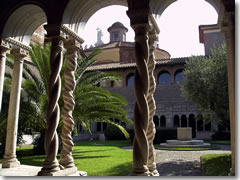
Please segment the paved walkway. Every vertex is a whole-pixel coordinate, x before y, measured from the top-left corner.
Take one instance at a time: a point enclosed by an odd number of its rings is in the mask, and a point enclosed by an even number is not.
[[[197,151],[172,151],[160,150],[156,150],[156,160],[158,172],[160,173],[160,176],[201,176],[200,161],[200,159],[201,155],[206,154],[228,153],[232,153],[229,145],[217,145],[221,147],[220,148],[219,150],[215,150]],[[124,149],[132,149],[132,147],[124,147]]]

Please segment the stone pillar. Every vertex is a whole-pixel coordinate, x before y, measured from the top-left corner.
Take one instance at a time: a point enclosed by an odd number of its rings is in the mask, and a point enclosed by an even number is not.
[[[150,173],[147,166],[148,162],[149,146],[147,136],[146,136],[149,118],[149,110],[147,98],[149,90],[149,79],[148,66],[147,66],[149,58],[148,32],[150,27],[148,20],[149,13],[149,9],[138,9],[136,10],[131,10],[127,11],[128,16],[130,17],[131,25],[135,33],[135,45],[136,65],[137,65],[135,73],[134,83],[136,99],[136,102],[134,110],[134,124],[135,136],[133,144],[133,166],[132,175],[141,176],[148,176]],[[142,18],[146,20],[145,22],[142,22]]]
[[[0,39],[0,111],[1,113],[2,101],[3,92],[4,82],[5,69],[6,57],[7,51],[9,50],[9,46],[7,42],[3,40]]]
[[[149,89],[147,98],[149,110],[149,119],[147,131],[147,135],[149,147],[148,167],[151,176],[159,176],[159,174],[156,168],[156,164],[155,159],[156,155],[154,145],[153,147],[153,142],[155,135],[156,131],[154,122],[153,121],[153,117],[155,113],[156,109],[156,106],[155,101],[153,96],[156,88],[155,78],[154,77],[155,62],[154,49],[155,51],[154,43],[157,39],[158,38],[154,31],[151,31],[150,35],[149,36],[149,60],[147,66],[148,66],[149,80]]]
[[[73,118],[72,113],[74,109],[75,103],[74,99],[73,94],[76,84],[75,76],[74,74],[76,70],[77,66],[78,52],[80,48],[80,43],[79,43],[75,40],[69,40],[64,43],[64,45],[67,50],[66,58],[67,64],[67,65],[66,69],[64,73],[65,87],[63,92],[64,108],[62,114],[63,126],[61,135],[61,139],[63,144],[61,152],[60,160],[60,164],[65,168],[72,168],[76,170],[77,172],[77,169],[74,164],[74,160],[72,156],[73,141],[72,138],[72,132],[74,128],[74,122]]]
[[[44,162],[43,167],[37,175],[44,176],[53,176],[55,172],[59,171],[60,167],[58,161],[56,157],[58,150],[59,143],[58,136],[56,130],[59,122],[60,110],[58,103],[59,97],[60,97],[61,85],[60,70],[61,72],[63,57],[63,37],[60,36],[60,31],[58,27],[46,25],[45,27],[47,31],[48,37],[51,41],[51,45],[50,62],[51,73],[48,86],[48,102],[46,122],[47,127],[45,135],[44,148],[45,148],[46,158]]]
[[[228,80],[228,85],[229,101],[230,119],[231,139],[232,160],[232,162],[231,174],[235,176],[235,127],[236,129],[235,120],[235,13],[233,12],[229,12],[224,14],[224,18],[222,23],[221,25],[221,29],[225,36],[226,43],[227,59]]]
[[[20,105],[21,85],[22,79],[23,63],[23,59],[26,55],[27,57],[27,52],[25,50],[18,48],[14,48],[11,50],[11,54],[15,56],[15,60],[13,70],[11,88],[10,96],[10,100],[8,114],[7,131],[6,142],[4,159],[2,165],[3,168],[11,168],[20,166],[20,162],[17,160],[16,155],[17,134],[18,127],[19,111]]]

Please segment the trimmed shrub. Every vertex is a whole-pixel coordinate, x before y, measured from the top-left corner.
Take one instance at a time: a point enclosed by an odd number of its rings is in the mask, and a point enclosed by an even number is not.
[[[230,173],[231,163],[231,154],[227,153],[225,154],[205,154],[201,156],[201,165],[202,171],[204,176],[228,176],[229,171]]]
[[[108,141],[109,140],[126,140],[126,139],[124,135],[119,128],[111,124],[108,124],[106,129],[104,130],[104,134]]]
[[[133,140],[135,135],[134,128],[130,128],[126,129],[129,134],[131,142],[133,143]]]
[[[157,128],[156,131],[155,137],[153,143],[154,144],[164,143],[167,141],[165,140],[177,139],[177,129],[175,128],[167,128],[163,129]]]
[[[212,140],[230,140],[230,132],[219,131],[217,132],[211,136],[212,138]]]
[[[157,128],[156,131],[155,137],[153,143],[153,144],[157,144],[166,142],[166,140],[175,139],[177,139],[177,129],[175,128],[171,128],[163,129]],[[134,128],[130,128],[132,129],[127,129],[128,133],[129,133],[131,142],[133,142],[134,137],[135,135]]]

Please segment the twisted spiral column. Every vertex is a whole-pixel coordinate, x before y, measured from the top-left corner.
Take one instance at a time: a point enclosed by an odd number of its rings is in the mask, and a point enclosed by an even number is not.
[[[154,42],[156,41],[157,37],[155,34],[150,34],[149,37],[149,60],[147,66],[148,66],[149,78],[150,83],[149,86],[149,90],[147,98],[149,110],[149,122],[147,132],[147,137],[149,145],[149,149],[148,166],[149,171],[151,176],[159,176],[159,174],[156,168],[156,164],[155,159],[156,155],[154,146],[153,145],[153,141],[155,136],[156,128],[155,130],[155,125],[153,121],[153,117],[155,113],[156,109],[155,101],[154,98],[154,94],[156,86],[154,75],[155,63],[154,49],[155,51]]]
[[[149,85],[149,78],[148,67],[147,67],[149,56],[148,34],[149,24],[139,24],[137,25],[132,25],[135,32],[135,44],[136,66],[137,64],[135,75],[135,88],[136,102],[134,110],[134,124],[135,136],[133,144],[133,168],[132,175],[147,176],[149,175],[147,164],[148,159],[149,147],[148,140],[146,134],[148,124],[149,114],[148,102],[147,100]]]
[[[62,114],[63,126],[61,135],[61,139],[63,144],[61,152],[60,160],[60,164],[65,168],[71,168],[75,167],[74,162],[73,164],[72,150],[73,144],[72,137],[72,133],[74,126],[74,121],[72,115],[72,113],[74,109],[75,103],[73,95],[73,92],[75,88],[76,83],[74,74],[76,70],[77,66],[77,61],[78,55],[77,53],[80,48],[80,44],[75,41],[76,40],[69,40],[69,41],[65,43],[65,47],[67,50],[66,61],[67,59],[67,67],[64,73],[65,87],[63,92],[64,108]]]
[[[39,173],[38,175],[53,175],[51,174],[60,170],[59,164],[56,158],[59,143],[58,142],[58,138],[56,130],[59,122],[60,110],[58,103],[58,102],[60,95],[61,86],[60,71],[62,66],[63,54],[62,56],[63,46],[63,41],[62,39],[59,35],[58,37],[54,37],[52,38],[52,42],[50,60],[51,73],[48,86],[48,102],[47,117],[46,121],[47,127],[45,137],[44,146],[46,154],[46,158],[44,162],[43,167]]]

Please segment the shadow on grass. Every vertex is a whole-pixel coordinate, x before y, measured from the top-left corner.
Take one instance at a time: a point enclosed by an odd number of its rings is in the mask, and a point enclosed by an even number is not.
[[[123,163],[116,166],[114,166],[104,171],[102,171],[97,174],[91,175],[94,176],[103,176],[104,173],[104,176],[127,176],[131,173],[133,165],[133,163],[131,162],[125,162],[127,163]]]
[[[112,157],[110,156],[77,156],[73,155],[73,158],[76,159],[85,159],[98,158],[103,158]]]
[[[73,152],[74,154],[79,153],[87,153],[100,152],[108,151],[117,150],[115,149],[108,149],[106,150],[98,150],[86,151],[82,150],[84,151],[80,150],[73,150]]]
[[[202,176],[202,174],[200,168],[200,163],[197,161],[185,161],[177,160],[175,161],[168,161],[160,163],[157,164],[157,169],[161,177],[162,176]]]

